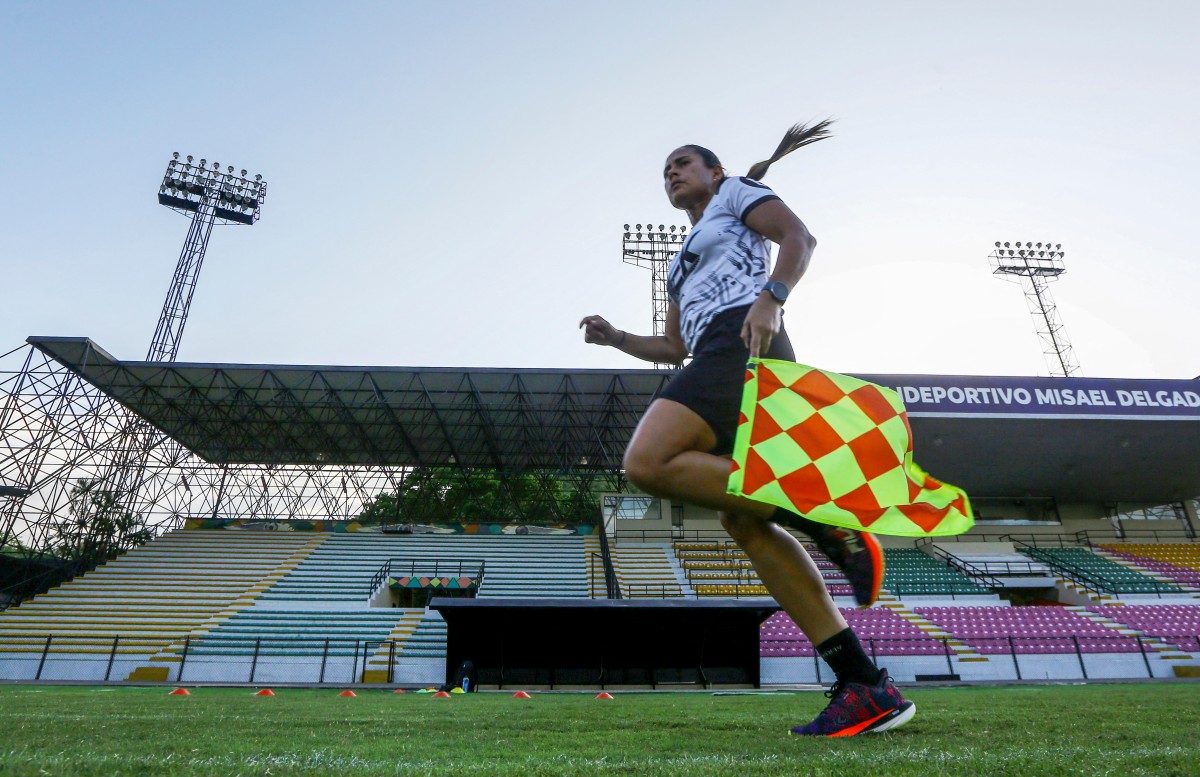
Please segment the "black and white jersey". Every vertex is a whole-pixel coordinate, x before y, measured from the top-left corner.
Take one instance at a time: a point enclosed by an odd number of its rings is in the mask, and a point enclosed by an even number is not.
[[[746,216],[764,202],[779,199],[770,188],[755,180],[739,177],[724,179],[669,268],[667,284],[669,298],[680,309],[680,326],[683,339],[689,350],[693,351],[708,325],[716,315],[728,309],[753,303],[761,292],[769,277],[770,257],[770,242],[744,224]]]

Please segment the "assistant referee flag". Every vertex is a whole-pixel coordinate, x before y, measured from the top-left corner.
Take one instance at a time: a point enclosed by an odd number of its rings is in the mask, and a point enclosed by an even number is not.
[[[749,362],[727,492],[798,512],[810,520],[880,534],[920,536],[961,534],[972,527],[973,515],[966,492],[929,476],[913,462],[911,431],[904,406],[896,392],[859,379],[786,361],[765,359]]]

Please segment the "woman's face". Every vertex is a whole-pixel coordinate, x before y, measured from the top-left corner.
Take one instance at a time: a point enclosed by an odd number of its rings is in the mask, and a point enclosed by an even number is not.
[[[722,174],[718,168],[712,169],[706,167],[700,155],[695,151],[686,147],[680,147],[668,156],[664,170],[664,187],[669,200],[675,208],[686,209],[692,204],[711,196]]]

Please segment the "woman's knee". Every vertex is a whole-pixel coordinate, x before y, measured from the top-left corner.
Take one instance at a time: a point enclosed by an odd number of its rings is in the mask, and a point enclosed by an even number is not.
[[[740,545],[754,542],[765,536],[770,530],[769,522],[762,518],[745,514],[720,512],[719,516],[722,526],[732,539]]]
[[[639,489],[653,496],[662,496],[659,492],[662,481],[665,462],[651,451],[644,450],[637,446],[631,445],[625,452],[623,463],[626,478]]]
[[[716,443],[715,436],[708,424],[691,409],[670,400],[660,399],[654,401],[641,420],[625,452],[624,463],[626,477],[640,489],[657,496],[670,496],[671,461],[683,452],[710,450]]]

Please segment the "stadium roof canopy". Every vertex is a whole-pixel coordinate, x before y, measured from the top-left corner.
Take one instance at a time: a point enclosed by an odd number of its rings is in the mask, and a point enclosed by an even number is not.
[[[216,463],[477,467],[513,471],[540,469],[581,471],[620,468],[623,450],[642,412],[672,373],[658,370],[582,370],[244,365],[119,361],[86,338],[30,337],[30,343],[204,459]],[[863,375],[867,379],[899,390],[909,409],[917,460],[927,471],[980,497],[1049,497],[1080,501],[1166,502],[1200,495],[1200,381]]]
[[[377,367],[285,366],[118,361],[86,338],[29,338],[29,342],[204,459],[215,463],[312,464],[379,466],[453,466],[505,470],[595,468],[619,468],[628,437],[649,400],[670,376],[657,370],[583,371]]]

